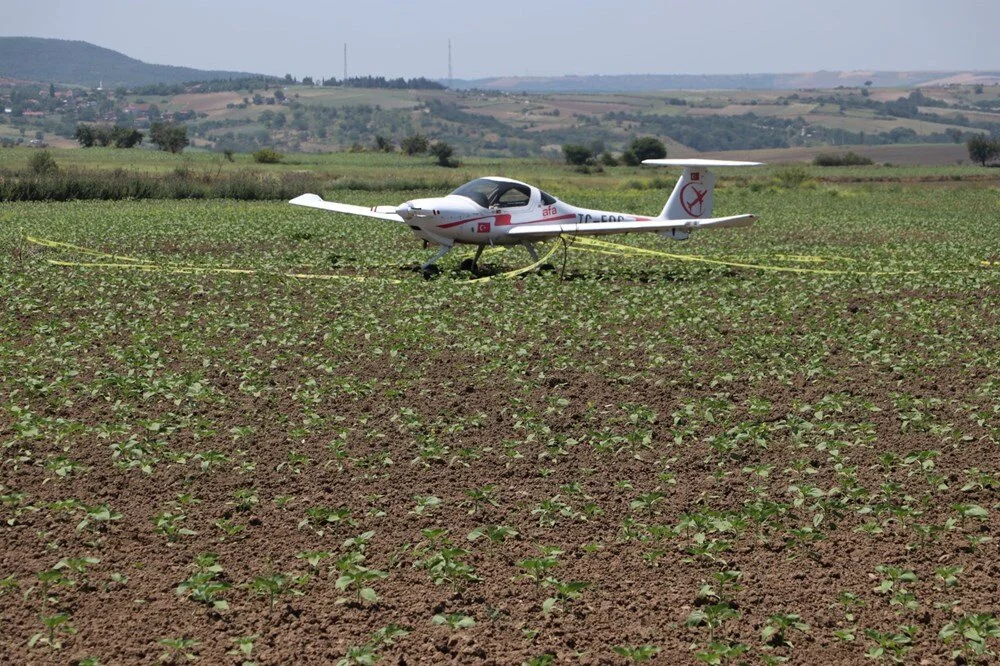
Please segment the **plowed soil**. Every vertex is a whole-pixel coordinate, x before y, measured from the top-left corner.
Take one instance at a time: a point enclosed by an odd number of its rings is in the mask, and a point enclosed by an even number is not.
[[[595,281],[536,276],[469,289],[447,276],[429,284],[312,283],[265,277],[151,274],[45,267],[20,276],[8,295],[3,356],[1,442],[0,663],[174,663],[364,663],[365,645],[385,664],[629,663],[628,650],[656,646],[655,663],[757,663],[785,657],[792,663],[867,663],[866,655],[912,663],[948,663],[965,641],[939,638],[942,628],[967,616],[998,613],[997,501],[997,296],[994,285],[845,279],[834,288],[809,275],[768,283],[750,271],[620,273]],[[372,572],[372,596],[342,583],[345,572]],[[200,569],[217,588],[200,599],[187,587],[207,552]],[[469,538],[478,528],[511,527],[506,538]],[[270,599],[260,580],[283,574],[286,586]],[[915,323],[929,306],[938,313],[931,329]],[[405,631],[390,641],[374,635],[393,624]],[[49,634],[45,622],[62,614],[66,621]]]

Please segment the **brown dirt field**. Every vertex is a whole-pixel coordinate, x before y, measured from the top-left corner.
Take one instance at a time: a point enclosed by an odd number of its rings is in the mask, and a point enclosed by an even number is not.
[[[178,106],[180,110],[190,110],[212,114],[227,110],[227,104],[238,104],[242,102],[243,95],[232,92],[190,94],[176,95],[171,100],[171,106]]]
[[[275,285],[295,307],[276,313],[256,298],[261,282],[206,277],[146,283],[155,294],[105,284],[98,309],[86,302],[61,314],[59,324],[83,332],[121,316],[119,333],[96,336],[84,356],[29,368],[39,391],[17,393],[15,403],[58,424],[86,425],[61,437],[33,434],[7,409],[0,430],[9,446],[3,461],[0,574],[16,582],[0,592],[0,662],[65,665],[98,654],[103,664],[185,662],[158,640],[169,637],[198,641],[187,650],[204,664],[240,664],[233,639],[254,636],[253,660],[261,664],[331,664],[390,623],[409,628],[409,634],[377,647],[384,664],[518,664],[547,653],[563,664],[625,664],[612,646],[657,645],[656,663],[691,663],[713,638],[800,664],[861,664],[872,642],[859,628],[919,625],[922,641],[904,657],[907,663],[948,663],[950,647],[929,637],[961,612],[996,611],[1000,569],[996,540],[971,548],[966,537],[996,534],[999,481],[961,490],[975,468],[991,474],[1000,467],[1000,448],[970,410],[991,408],[976,392],[991,376],[951,347],[941,359],[934,331],[915,336],[905,316],[927,302],[946,302],[995,331],[996,292],[933,290],[845,291],[800,284],[804,298],[789,312],[749,311],[741,321],[704,309],[711,327],[688,339],[683,322],[620,312],[606,325],[576,328],[557,315],[578,305],[554,300],[544,322],[527,316],[510,326],[451,319],[454,330],[435,329],[434,308],[465,308],[472,302],[458,291],[435,307],[418,302],[399,305],[429,325],[393,359],[383,347],[410,325],[388,318],[367,334],[353,328],[329,335],[351,312],[373,312],[368,293],[345,288],[334,297],[299,282]],[[211,401],[138,392],[130,382],[155,349],[161,378],[198,375],[212,391]],[[378,601],[341,601],[336,563],[353,552],[386,577],[372,582]],[[221,610],[178,591],[202,553],[218,554]],[[525,576],[545,547],[559,549],[548,576],[589,585],[579,596],[544,606],[556,588]],[[45,615],[68,613],[76,630],[60,650],[26,646]],[[754,375],[755,362],[730,362],[746,339],[782,341],[758,368],[795,367],[786,380]],[[257,577],[280,573],[311,576],[272,604],[247,586]],[[26,307],[16,322],[17,339],[33,344],[49,335],[50,315]],[[705,285],[705,298],[757,299],[756,286],[723,276]],[[99,557],[83,574],[65,567],[63,580],[44,591],[38,576],[65,557]],[[624,274],[607,283],[608,299],[671,287]],[[191,336],[135,337],[168,312],[190,323]],[[760,638],[770,617],[793,612],[810,626],[770,641]],[[152,475],[127,466],[122,441],[145,446],[159,458]],[[927,402],[922,422],[902,430],[896,401],[901,393]],[[68,498],[113,508],[119,519],[84,525]],[[915,582],[895,582],[894,595],[873,592],[892,565],[915,572]],[[509,525],[518,534],[496,544],[466,536],[483,525]],[[927,356],[921,372],[900,369],[879,359],[887,352]],[[722,604],[739,616],[715,627],[685,621]],[[957,503],[982,504],[990,513],[945,529]],[[204,313],[213,304],[240,312],[246,325],[220,326]],[[67,452],[88,471],[59,475],[46,463]],[[432,617],[451,613],[473,617],[476,625],[460,630],[432,623]],[[169,512],[195,533],[170,535],[155,526]],[[956,589],[934,578],[936,570],[963,565]],[[124,419],[143,425],[129,436],[99,427]],[[930,464],[893,462],[922,451],[942,451]],[[947,422],[960,429],[961,441],[930,428]],[[858,332],[846,346],[834,342],[833,329]],[[315,569],[296,554],[328,551]],[[25,294],[40,303],[53,294],[39,284]],[[721,386],[706,381],[728,367],[735,375]],[[335,520],[308,511],[322,507],[347,511]],[[362,548],[344,542],[369,530],[374,534]],[[482,352],[455,345],[455,340],[482,340]],[[821,358],[819,375],[800,364],[799,359]],[[738,570],[738,582],[719,583],[716,575]],[[751,411],[749,396],[766,398],[768,406]],[[492,495],[478,503],[469,491],[485,487]],[[832,632],[856,630],[855,640],[840,640]],[[906,609],[907,593],[915,593],[918,609]],[[62,381],[63,364],[79,373]],[[421,508],[418,497],[440,498]]]

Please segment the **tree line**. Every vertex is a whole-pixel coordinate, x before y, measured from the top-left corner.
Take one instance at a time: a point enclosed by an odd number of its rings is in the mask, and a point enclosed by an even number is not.
[[[99,147],[132,148],[138,146],[143,142],[144,136],[139,130],[115,125],[95,125],[80,123],[76,128],[74,136],[82,148]],[[189,143],[186,126],[160,122],[156,122],[151,125],[149,133],[149,141],[161,150],[173,153],[180,153]]]

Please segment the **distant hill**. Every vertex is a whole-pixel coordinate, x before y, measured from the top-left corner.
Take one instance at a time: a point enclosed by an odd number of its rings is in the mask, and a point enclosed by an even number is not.
[[[191,68],[148,64],[117,52],[85,42],[29,37],[0,37],[0,77],[28,81],[82,85],[96,87],[101,81],[106,88],[121,86],[137,86],[161,83],[171,84],[218,79],[257,77],[262,75],[243,72],[203,70]]]
[[[771,90],[830,89],[839,87],[861,87],[870,81],[873,87],[907,88],[956,82],[990,85],[1000,84],[1000,72],[939,71],[935,72],[853,71],[820,71],[799,73],[715,75],[611,75],[540,77],[500,77],[450,81],[453,89],[478,89],[516,92],[631,93],[670,90]]]

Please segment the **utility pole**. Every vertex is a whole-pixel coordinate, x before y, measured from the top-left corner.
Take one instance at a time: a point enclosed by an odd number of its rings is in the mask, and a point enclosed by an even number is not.
[[[343,77],[345,86],[348,76],[348,55],[347,44],[345,41],[344,45],[343,66]]]
[[[451,38],[448,41],[448,87],[452,88],[453,71],[452,68],[452,47]]]

